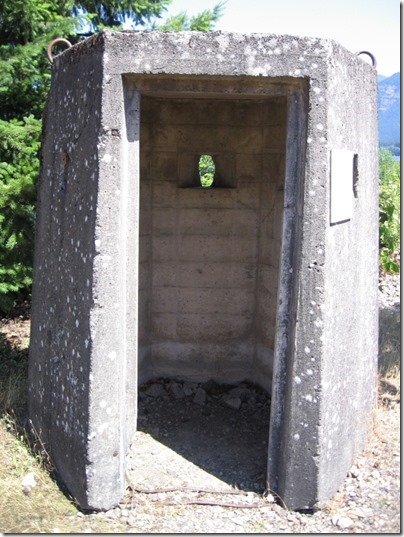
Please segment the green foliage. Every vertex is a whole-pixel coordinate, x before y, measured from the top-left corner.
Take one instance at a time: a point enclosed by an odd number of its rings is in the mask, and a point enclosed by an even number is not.
[[[69,37],[74,36],[78,24],[75,18],[70,16],[69,3],[56,0],[12,0],[0,2],[0,208],[0,311],[5,311],[12,307],[16,300],[28,298],[31,290],[36,192],[36,184],[39,173],[39,156],[41,121],[51,77],[51,69],[45,53],[47,46],[52,39],[60,35]]]
[[[51,68],[46,55],[46,49],[50,41],[57,37],[64,37],[76,44],[84,34],[93,33],[108,27],[118,29],[129,20],[133,26],[147,26],[151,29],[181,30],[187,29],[208,31],[219,17],[222,8],[220,4],[211,11],[206,10],[196,17],[188,18],[185,13],[171,19],[160,29],[154,19],[160,18],[172,0],[0,0],[0,233],[0,311],[7,311],[17,300],[29,298],[31,288],[37,179],[39,175],[39,156],[41,120],[51,79]]]
[[[132,26],[143,26],[151,22],[153,18],[160,17],[172,0],[143,0],[139,1],[127,0],[107,0],[103,2],[96,0],[83,0],[74,3],[72,7],[72,14],[78,17],[83,13],[88,14],[92,24],[92,29],[94,32],[106,28],[110,28],[119,29],[124,22],[128,20],[132,20]]]
[[[189,17],[185,11],[169,18],[163,25],[152,28],[164,31],[179,31],[183,30],[196,31],[209,31],[212,29],[212,25],[219,19],[222,14],[225,2],[221,2],[213,7],[212,11],[208,10],[205,10],[199,14],[193,17]]]
[[[32,115],[37,118],[41,117],[50,83],[51,71],[45,52],[47,46],[52,39],[58,36],[73,37],[78,23],[75,18],[69,16],[69,11],[60,7],[62,3],[55,0],[51,1],[33,0],[13,0],[0,4],[0,71],[2,75],[0,79],[0,118],[5,120],[18,119]]]
[[[394,254],[400,246],[400,164],[387,149],[381,149],[379,155],[379,166],[380,214],[379,218],[380,224],[380,257],[382,268],[389,272],[399,272],[400,268],[394,258]]]
[[[13,305],[15,299],[27,298],[32,280],[33,240],[33,232],[35,216],[36,184],[39,165],[39,156],[41,121],[30,116],[21,121],[16,119],[8,121],[0,120],[0,273],[0,310],[6,310]]]
[[[201,155],[199,162],[199,173],[201,185],[203,187],[211,187],[213,183],[214,179],[215,171],[215,166],[213,158],[209,155]]]
[[[55,0],[21,0],[3,1],[0,5],[0,45],[10,45],[12,46],[23,45],[34,42],[38,38],[52,30],[52,26],[64,23],[63,18],[69,16],[69,9],[66,2],[59,2]]]

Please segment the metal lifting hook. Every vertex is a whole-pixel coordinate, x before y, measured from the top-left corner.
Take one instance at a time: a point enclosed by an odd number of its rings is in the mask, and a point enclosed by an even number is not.
[[[376,59],[374,55],[368,51],[363,50],[361,51],[356,52],[357,57],[358,56],[362,54],[366,54],[367,55],[371,58],[372,62],[372,67],[376,68],[377,67],[377,63]]]
[[[50,62],[52,65],[54,58],[54,56],[52,56],[52,49],[56,44],[61,43],[62,43],[68,46],[66,47],[71,49],[72,45],[67,39],[61,38],[57,38],[53,40],[52,40],[48,46],[47,51],[47,55]]]

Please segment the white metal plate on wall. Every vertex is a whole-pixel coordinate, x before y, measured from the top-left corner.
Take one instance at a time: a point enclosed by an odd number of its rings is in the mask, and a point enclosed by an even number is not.
[[[330,192],[330,223],[332,224],[348,220],[352,217],[353,201],[353,164],[354,152],[346,150],[331,150],[331,157]]]

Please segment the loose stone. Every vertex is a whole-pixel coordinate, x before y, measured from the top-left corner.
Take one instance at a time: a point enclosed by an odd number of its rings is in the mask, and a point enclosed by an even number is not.
[[[165,390],[163,386],[162,385],[157,383],[154,383],[145,391],[146,395],[153,397],[163,397],[167,395]]]
[[[204,405],[206,402],[206,397],[207,395],[204,389],[202,388],[198,388],[196,391],[194,399],[194,403],[201,405]]]
[[[225,404],[231,408],[238,410],[241,406],[242,402],[240,398],[230,398],[224,400]]]

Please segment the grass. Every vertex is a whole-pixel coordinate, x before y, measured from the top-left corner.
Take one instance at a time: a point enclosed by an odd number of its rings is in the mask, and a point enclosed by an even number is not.
[[[49,459],[43,456],[43,446],[38,450],[38,442],[28,435],[24,427],[27,410],[26,404],[28,356],[28,340],[26,331],[17,336],[14,326],[8,326],[5,334],[3,329],[0,339],[0,507],[0,532],[5,533],[24,533],[53,532],[56,528],[62,530],[66,528],[65,522],[76,510],[73,504],[62,494],[57,485],[50,477]],[[31,487],[24,484],[28,475],[31,479]]]
[[[1,447],[0,458],[0,531],[4,533],[51,533],[58,529],[62,530],[66,528],[65,522],[70,515],[74,515],[76,509],[60,491],[54,481],[50,479],[49,474],[42,466],[40,460],[30,452],[25,438],[17,432],[14,419],[6,415],[0,422],[0,443]],[[29,474],[33,476],[36,485],[31,488],[24,485],[24,479]]]
[[[60,489],[38,455],[34,455],[28,440],[15,429],[14,420],[6,416],[0,422],[0,532],[5,533],[122,533],[124,527],[121,521],[109,520],[104,520],[93,518],[89,515],[80,516],[80,512],[71,500]],[[25,486],[25,480],[28,475],[33,482],[36,486]]]

